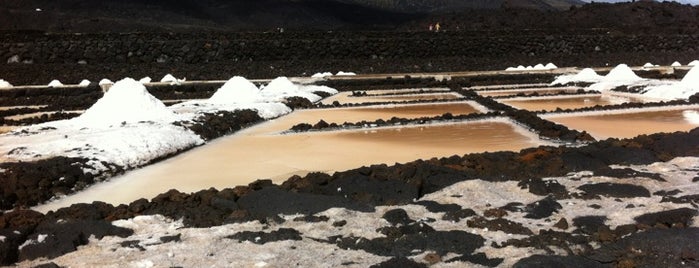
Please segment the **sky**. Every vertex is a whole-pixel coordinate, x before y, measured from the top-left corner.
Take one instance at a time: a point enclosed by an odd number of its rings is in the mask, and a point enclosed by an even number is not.
[[[591,1],[598,2],[609,2],[613,3],[618,2],[628,2],[631,0],[584,0],[582,1],[589,2],[593,2]],[[677,0],[674,2],[677,2],[685,4],[699,5],[699,0]]]

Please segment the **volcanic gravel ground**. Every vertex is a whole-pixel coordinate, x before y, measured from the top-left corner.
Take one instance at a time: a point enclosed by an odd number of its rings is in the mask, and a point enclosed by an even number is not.
[[[0,264],[38,265],[49,261],[62,266],[76,265],[113,266],[125,263],[136,266],[208,265],[227,266],[281,266],[293,263],[303,266],[354,266],[401,267],[433,265],[443,267],[477,264],[492,267],[624,266],[699,265],[695,239],[699,236],[696,207],[699,194],[699,129],[671,134],[646,135],[624,140],[611,139],[595,142],[587,135],[539,118],[535,113],[515,109],[467,89],[469,80],[447,82],[450,89],[498,114],[505,115],[547,137],[586,145],[578,147],[542,147],[513,152],[485,153],[417,161],[404,164],[370,166],[332,174],[315,173],[292,177],[279,186],[265,180],[229,189],[210,189],[188,194],[172,190],[151,200],[142,199],[116,207],[105,203],[78,204],[45,214],[21,209],[4,212],[0,217]],[[254,117],[239,113],[207,115],[188,127],[207,140],[241,128]],[[6,183],[4,206],[10,208],[16,204],[32,204],[50,197],[43,179],[31,184]],[[13,175],[21,168],[27,172],[43,162],[30,162],[23,165],[3,164],[0,168]],[[42,174],[63,173],[64,164],[49,164]],[[311,103],[287,99],[291,106],[313,108]],[[429,120],[452,120],[455,116],[446,114]],[[351,89],[362,82],[347,82]],[[513,78],[496,83],[508,84]],[[244,118],[243,123],[231,119]]]

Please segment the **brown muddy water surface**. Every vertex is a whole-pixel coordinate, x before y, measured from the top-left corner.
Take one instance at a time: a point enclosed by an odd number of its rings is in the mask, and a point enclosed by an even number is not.
[[[433,92],[417,94],[386,95],[384,96],[371,96],[353,97],[351,92],[342,92],[340,93],[325,99],[320,103],[327,104],[331,104],[335,101],[337,101],[341,104],[352,103],[358,104],[359,103],[368,103],[391,102],[399,102],[425,100],[450,100],[464,97],[457,93],[449,92]],[[375,91],[367,91],[367,93],[375,94]]]
[[[555,122],[580,131],[586,131],[594,137],[598,139],[615,138],[631,138],[639,135],[665,132],[686,131],[699,127],[699,107],[694,106],[693,108],[685,108],[671,107],[651,109],[647,111],[634,111],[628,110],[624,113],[606,114],[599,114],[591,113],[579,115],[571,114],[550,115],[544,116],[547,120]]]
[[[528,97],[504,99],[496,100],[500,102],[518,109],[522,109],[532,111],[553,111],[558,108],[563,109],[575,109],[588,107],[592,107],[598,105],[604,106],[611,105],[634,102],[643,102],[643,100],[637,98],[599,94],[589,95],[556,96],[540,97]]]
[[[577,92],[577,90],[581,88],[577,87],[558,87],[556,88],[529,88],[517,89],[495,90],[477,91],[477,95],[478,94],[485,97],[491,97],[510,96],[522,93],[527,95],[537,93],[540,95],[554,95],[560,92],[571,93]]]

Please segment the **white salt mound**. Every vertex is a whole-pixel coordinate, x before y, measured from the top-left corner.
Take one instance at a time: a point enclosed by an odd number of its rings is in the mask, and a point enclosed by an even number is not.
[[[58,80],[52,80],[48,85],[48,87],[60,87],[64,85]]]
[[[149,83],[153,82],[152,81],[151,77],[147,77],[149,76],[145,77],[144,77],[139,80],[139,82],[143,84]]]
[[[110,80],[105,78],[101,80],[100,80],[98,84],[101,86],[104,85],[108,85],[115,84]]]
[[[13,85],[6,81],[2,79],[0,79],[0,88],[9,88],[13,87]]]
[[[585,68],[578,73],[574,75],[563,75],[556,78],[552,85],[560,84],[561,85],[565,85],[571,83],[579,82],[590,83],[595,83],[601,81],[603,77],[597,74],[593,69],[589,68]]]
[[[333,74],[329,72],[325,72],[321,73],[316,73],[310,77],[314,78],[323,78],[331,76],[333,76]]]
[[[85,79],[83,79],[78,85],[82,87],[84,87],[89,86],[91,82],[89,80]]]
[[[655,67],[655,65],[649,62],[646,63],[642,66],[645,68],[650,68]]]
[[[699,92],[699,66],[694,66],[685,76],[680,82],[677,82],[666,85],[655,86],[653,87],[648,87],[645,92],[641,93],[645,96],[654,98],[671,100],[674,99],[686,99],[695,94]]]
[[[272,81],[261,90],[265,93],[275,93],[279,94],[286,93],[293,93],[298,91],[298,86],[294,84],[286,77],[278,77]]]
[[[699,66],[695,66],[690,69],[690,70],[683,78],[680,83],[681,85],[685,87],[699,89]]]
[[[285,77],[278,77],[270,82],[270,83],[261,90],[261,94],[266,101],[281,101],[286,98],[296,96],[305,98],[312,102],[320,101],[321,97],[320,96],[310,93],[301,90],[299,86],[295,84]]]
[[[185,80],[183,80],[177,79],[177,78],[170,74],[166,74],[160,81],[160,82],[167,83],[179,83],[183,81]]]
[[[356,74],[357,73],[351,72],[346,72],[340,71],[335,75],[340,76],[355,76]]]
[[[220,104],[245,103],[254,103],[259,102],[262,100],[259,89],[251,82],[243,77],[237,76],[230,79],[220,88],[216,91],[208,101],[211,103]]]
[[[540,63],[538,64],[536,64],[533,69],[538,70],[543,70],[547,68],[542,64]]]
[[[638,76],[637,76],[629,66],[625,64],[619,64],[608,73],[602,80],[602,82],[618,82],[623,81],[625,82],[643,80]]]
[[[680,67],[683,65],[677,61],[674,62],[670,65],[673,67]]]
[[[692,124],[696,124],[699,125],[699,112],[691,110],[685,110],[687,111],[683,111],[683,116],[685,119],[687,121]]]
[[[688,66],[695,66],[699,65],[699,60],[695,60],[689,63],[688,62]]]
[[[72,121],[87,127],[100,127],[114,125],[118,125],[124,122],[155,121],[163,121],[170,122],[176,119],[175,114],[166,107],[162,102],[151,95],[141,83],[130,78],[126,78],[114,84],[107,93],[81,115]]]
[[[548,69],[556,69],[558,68],[555,64],[551,63],[547,63],[549,64],[545,65],[545,68]]]

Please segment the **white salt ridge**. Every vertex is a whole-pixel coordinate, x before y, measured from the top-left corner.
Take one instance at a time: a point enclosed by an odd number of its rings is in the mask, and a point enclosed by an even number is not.
[[[559,68],[555,65],[556,64],[550,63],[544,65],[540,63],[533,66],[529,66],[525,67],[522,65],[520,65],[516,67],[510,67],[506,68],[506,71],[515,71],[534,70],[551,70]]]
[[[674,67],[681,67],[682,65],[680,62],[676,61],[674,62],[669,66]]]
[[[307,85],[305,86],[301,86],[298,88],[302,91],[310,93],[319,92],[324,92],[333,95],[340,93],[335,89],[330,87],[324,86],[311,85]]]
[[[86,87],[90,85],[91,82],[89,80],[85,79],[83,79],[78,85],[82,87]]]
[[[699,125],[699,112],[692,110],[685,110],[687,111],[683,111],[683,116],[688,123]]]
[[[4,80],[0,79],[0,88],[10,88],[14,86],[8,82]]]
[[[151,77],[150,77],[147,76],[142,78],[138,81],[143,84],[151,83],[152,81]]]
[[[614,68],[596,84],[591,85],[588,89],[592,90],[601,91],[606,91],[622,86],[626,85],[626,86],[640,83],[646,80],[636,75],[633,71],[628,65],[624,64],[619,64]]]
[[[356,76],[357,74],[353,72],[348,72],[340,71],[336,73],[336,76]]]
[[[602,82],[626,81],[636,81],[643,79],[637,76],[629,66],[625,64],[619,64],[608,73],[602,80]]]
[[[285,77],[278,77],[270,82],[268,85],[261,89],[261,93],[263,97],[267,101],[282,101],[287,98],[292,97],[302,97],[307,99],[312,102],[316,102],[322,99],[320,96],[310,93],[301,90],[300,86],[295,84]]]
[[[114,84],[107,93],[81,115],[72,121],[86,127],[101,127],[120,124],[124,122],[156,121],[163,122],[173,122],[176,118],[175,114],[166,107],[162,102],[151,95],[141,83],[130,78],[126,78]]]
[[[52,80],[48,85],[48,87],[61,87],[64,85],[58,80]]]
[[[101,80],[100,80],[98,84],[101,86],[104,85],[111,85],[115,83],[110,80],[106,78],[105,78]]]
[[[647,87],[642,94],[647,97],[670,100],[677,99],[686,99],[695,94],[699,93],[699,66],[694,66],[685,76],[680,82],[670,82],[667,84]]]
[[[693,66],[691,67],[699,65],[699,60],[695,60],[693,61],[689,63],[688,62],[688,66]]]
[[[311,76],[313,78],[323,78],[332,76],[334,75],[330,72],[325,72],[321,73],[316,73]]]
[[[254,103],[262,101],[262,97],[259,89],[251,82],[243,77],[237,76],[230,79],[220,88],[216,91],[208,101],[209,102],[215,104],[223,104],[246,103]]]
[[[584,83],[596,83],[601,81],[603,77],[597,74],[593,69],[589,68],[585,68],[578,73],[573,75],[563,75],[558,77],[550,85],[557,85],[555,84],[565,85],[571,83],[581,82]]]

